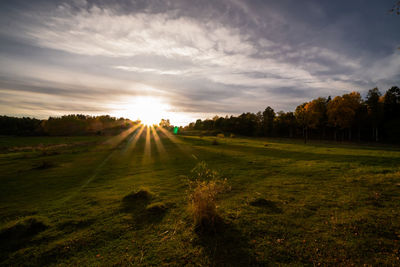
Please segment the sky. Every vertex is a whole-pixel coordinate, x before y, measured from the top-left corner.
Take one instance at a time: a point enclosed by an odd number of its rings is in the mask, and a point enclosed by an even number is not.
[[[395,85],[400,85],[400,16],[388,13],[395,1],[355,1],[306,1],[175,0],[158,0],[118,1],[114,0],[38,1],[1,0],[0,8],[0,115],[27,116],[41,118],[76,113],[95,115],[106,114],[134,119],[146,116],[156,119],[160,117],[169,118],[174,125],[184,125],[197,119],[261,111],[270,106],[276,111],[292,111],[300,104],[314,98],[340,95],[357,90],[364,96],[369,89],[377,87],[383,92]]]

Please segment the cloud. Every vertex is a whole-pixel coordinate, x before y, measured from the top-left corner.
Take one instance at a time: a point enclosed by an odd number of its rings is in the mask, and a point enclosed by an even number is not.
[[[55,111],[63,109],[79,110],[78,102],[89,111],[97,111],[99,106],[107,108],[109,104],[142,95],[155,95],[163,97],[177,111],[196,114],[224,114],[263,110],[268,104],[277,109],[290,110],[300,103],[314,97],[340,94],[354,90],[364,90],[376,83],[386,86],[399,80],[399,54],[388,53],[377,60],[373,49],[368,50],[368,44],[354,48],[354,40],[349,37],[367,33],[365,31],[355,32],[351,24],[360,25],[360,16],[333,14],[329,5],[316,2],[305,4],[290,4],[273,2],[205,1],[200,6],[186,1],[93,1],[77,0],[68,2],[50,2],[40,7],[33,5],[26,9],[0,13],[4,16],[0,21],[13,21],[9,26],[0,28],[0,39],[5,40],[0,46],[0,92],[7,92],[8,98],[26,104],[23,110],[28,111],[28,106],[44,107]],[[55,101],[51,105],[45,102],[42,96],[47,96]],[[10,101],[3,101],[3,110],[12,105]],[[22,91],[31,97],[30,101],[24,101]],[[346,26],[353,32],[346,32]]]

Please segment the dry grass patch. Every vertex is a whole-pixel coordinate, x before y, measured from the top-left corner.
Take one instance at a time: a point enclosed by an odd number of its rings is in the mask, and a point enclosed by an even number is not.
[[[218,208],[217,204],[218,196],[229,189],[226,179],[222,179],[217,172],[208,168],[205,162],[200,162],[192,171],[189,180],[189,200],[190,208],[196,226],[204,228],[214,228],[216,222],[219,217],[217,208]]]

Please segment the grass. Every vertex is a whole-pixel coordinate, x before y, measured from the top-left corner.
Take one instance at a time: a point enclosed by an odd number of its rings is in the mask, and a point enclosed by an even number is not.
[[[179,265],[221,265],[240,266],[277,264],[284,265],[400,265],[400,150],[394,147],[314,142],[304,145],[301,140],[234,138],[225,138],[216,146],[212,144],[215,137],[180,136],[171,139],[158,130],[163,151],[151,135],[151,143],[146,146],[146,130],[137,140],[134,133],[121,142],[110,145],[103,144],[104,137],[20,137],[0,137],[0,261],[0,265]],[[196,231],[188,206],[186,178],[201,160],[227,180],[232,189],[220,196],[218,212],[222,220],[221,231],[211,234],[200,233]],[[44,154],[42,146],[53,152]]]

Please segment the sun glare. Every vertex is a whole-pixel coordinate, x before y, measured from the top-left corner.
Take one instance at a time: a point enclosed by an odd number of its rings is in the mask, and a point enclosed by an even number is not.
[[[160,99],[155,97],[144,96],[142,97],[137,97],[128,102],[130,103],[124,108],[123,114],[124,112],[127,117],[137,120],[136,119],[140,120],[143,124],[148,125],[154,125],[159,123],[162,118],[166,118],[169,106]]]

